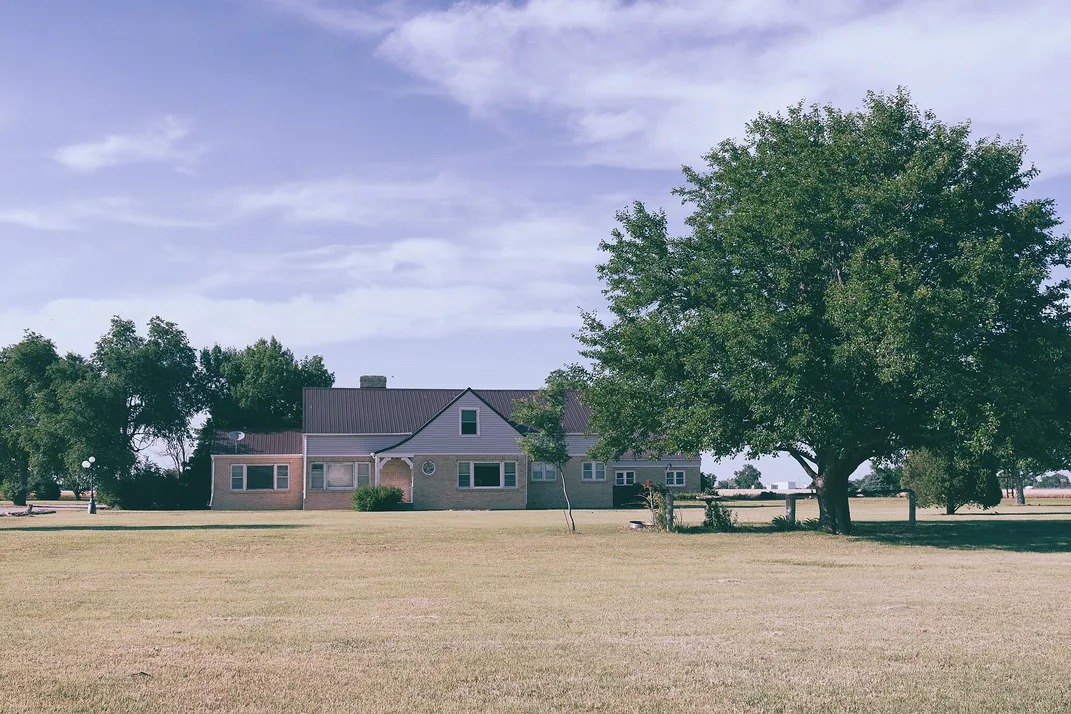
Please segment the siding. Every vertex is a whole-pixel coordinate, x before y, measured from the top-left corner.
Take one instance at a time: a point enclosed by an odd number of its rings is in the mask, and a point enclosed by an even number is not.
[[[566,438],[568,449],[570,456],[586,457],[590,448],[594,446],[598,440],[598,436],[585,436],[582,434],[567,434]]]
[[[517,441],[520,435],[511,425],[500,417],[474,394],[468,392],[413,437],[393,450],[385,450],[380,453],[415,454],[515,454],[519,452]],[[479,410],[479,436],[459,436],[460,412],[461,408],[475,408]]]
[[[310,458],[321,456],[367,456],[380,449],[393,445],[405,438],[405,435],[372,435],[350,436],[339,435],[315,436],[309,435],[307,439],[307,452]]]

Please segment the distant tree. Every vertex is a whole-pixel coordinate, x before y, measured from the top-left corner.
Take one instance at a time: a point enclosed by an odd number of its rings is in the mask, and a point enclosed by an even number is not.
[[[1067,474],[1059,473],[1051,473],[1043,475],[1039,478],[1036,484],[1037,488],[1055,489],[1062,488],[1071,488],[1071,479]]]
[[[747,463],[734,473],[733,483],[735,488],[744,489],[762,488],[761,473],[752,463]]]
[[[716,489],[730,489],[735,487],[731,479],[724,479],[716,482]]]
[[[877,461],[871,463],[871,472],[855,483],[855,488],[863,494],[882,493],[895,493],[902,490],[901,483],[903,464],[892,461],[881,462]]]
[[[834,533],[850,533],[848,478],[864,461],[918,448],[962,448],[1000,458],[1044,455],[1043,463],[1062,459],[1071,442],[1071,332],[1067,282],[1052,278],[1052,268],[1069,264],[1069,242],[1052,231],[1059,223],[1052,200],[1019,198],[1038,172],[1023,166],[1024,146],[1020,141],[972,140],[968,124],[948,125],[913,105],[906,90],[891,96],[870,93],[861,112],[797,104],[784,115],[760,115],[748,125],[743,140],[726,140],[705,156],[706,172],[685,169],[687,185],[674,192],[693,207],[686,236],[669,236],[665,212],[650,212],[641,202],[617,215],[621,228],[600,246],[608,258],[598,267],[612,320],[585,313],[580,339],[592,364],[591,421],[602,451],[711,452],[717,456],[789,453],[815,482],[822,528]]]
[[[569,530],[575,533],[575,525],[566,480],[566,467],[570,458],[563,419],[566,400],[570,392],[582,390],[587,376],[580,367],[573,366],[553,371],[547,378],[544,386],[530,398],[515,401],[512,419],[523,427],[523,435],[517,442],[531,461],[554,464],[560,476],[565,514]]]
[[[992,460],[977,460],[967,452],[951,453],[939,453],[927,448],[908,453],[903,469],[902,486],[916,493],[918,506],[944,506],[946,514],[953,514],[962,506],[973,504],[988,508],[999,504],[1002,497],[995,464]]]

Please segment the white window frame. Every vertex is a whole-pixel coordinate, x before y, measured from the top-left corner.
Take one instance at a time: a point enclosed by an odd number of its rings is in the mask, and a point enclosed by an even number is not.
[[[686,476],[686,471],[674,469],[665,471],[665,483],[667,487],[682,488],[686,486],[687,481]],[[677,482],[677,478],[674,478],[672,484],[670,479],[671,474],[675,474],[679,479],[679,483]]]
[[[553,464],[542,462],[533,462],[532,467],[532,481],[541,482],[553,482],[557,480],[557,476],[558,468]],[[551,475],[548,479],[547,474],[548,466],[551,472]]]
[[[615,478],[614,485],[619,486],[630,486],[635,485],[635,470],[615,470]],[[631,474],[631,482],[627,480],[627,476]],[[619,483],[619,476],[621,478]]]
[[[461,407],[458,412],[459,416],[459,436],[468,438],[480,436],[480,409],[477,407]],[[462,414],[467,411],[474,411],[476,414],[476,434],[463,434],[463,425]]]
[[[587,483],[605,482],[606,478],[605,469],[606,463],[597,461],[586,461],[582,463],[581,481]]]
[[[372,485],[372,478],[371,462],[363,461],[355,461],[353,462],[310,462],[308,478],[309,484],[309,490],[322,491],[343,491],[354,490],[361,487],[360,482],[361,475],[360,472],[362,465],[367,469],[368,485]],[[327,468],[328,464],[348,464],[353,466],[353,485],[349,486],[329,486]],[[323,486],[319,488],[314,487],[312,483],[312,477],[313,469],[318,466],[323,468]]]
[[[289,491],[291,482],[290,464],[266,464],[232,463],[230,475],[230,490],[234,492],[251,492],[255,493],[260,492]],[[268,466],[272,467],[272,487],[264,489],[247,489],[247,466]],[[278,488],[279,478],[279,467],[283,467],[287,469],[287,487],[283,489]],[[235,467],[240,467],[241,471],[242,487],[238,489],[234,488],[234,471]]]
[[[520,487],[517,477],[517,462],[512,460],[502,461],[484,461],[458,461],[458,481],[455,481],[457,490],[470,491],[515,490]],[[499,486],[475,486],[475,464],[494,464],[496,463],[499,465]],[[509,486],[505,485],[505,464],[512,464],[514,468],[514,486]],[[460,476],[460,468],[462,464],[468,464],[468,486],[461,486],[459,482]]]

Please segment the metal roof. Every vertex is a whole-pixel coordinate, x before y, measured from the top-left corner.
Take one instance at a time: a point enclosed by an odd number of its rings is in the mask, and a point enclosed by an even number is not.
[[[463,389],[347,388],[306,388],[304,392],[304,432],[314,434],[413,434],[466,390]],[[511,418],[514,400],[531,397],[537,390],[475,390],[471,390],[507,419]],[[574,393],[569,393],[563,421],[567,433],[583,433],[587,426],[589,409],[581,404]]]
[[[259,433],[246,433],[244,438],[236,443],[229,438],[227,430],[217,430],[214,435],[211,452],[212,455],[294,455],[303,453],[302,442],[302,432],[295,430]]]

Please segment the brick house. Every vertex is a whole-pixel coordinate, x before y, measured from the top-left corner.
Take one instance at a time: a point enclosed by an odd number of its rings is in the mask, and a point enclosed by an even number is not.
[[[230,440],[226,431],[217,432],[212,451],[212,494],[209,506],[216,509],[352,509],[353,490],[365,485],[394,485],[402,489],[405,503],[420,510],[559,508],[562,503],[560,480],[564,477],[574,509],[609,508],[633,502],[641,485],[648,480],[684,491],[699,491],[700,459],[678,454],[651,461],[628,454],[610,464],[592,460],[587,453],[596,438],[585,436],[589,412],[574,396],[567,401],[564,417],[571,458],[562,474],[550,464],[531,463],[516,443],[522,432],[510,418],[515,400],[532,396],[534,390],[387,389],[385,377],[361,377],[361,388],[309,388],[304,391],[303,430],[245,435],[241,441]]]

